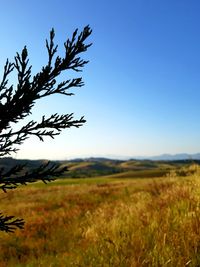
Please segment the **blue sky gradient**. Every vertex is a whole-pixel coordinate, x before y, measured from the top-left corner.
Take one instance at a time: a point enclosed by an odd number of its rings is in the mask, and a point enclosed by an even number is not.
[[[161,1],[157,0],[126,0],[120,1],[108,0],[96,1],[92,0],[62,1],[41,1],[9,0],[1,2],[0,19],[0,74],[2,73],[4,64],[7,57],[12,60],[16,52],[21,50],[23,46],[27,45],[34,73],[40,70],[41,66],[46,63],[47,55],[45,48],[45,40],[48,36],[50,29],[54,26],[60,55],[64,52],[63,43],[77,27],[81,30],[87,23],[93,28],[93,33],[89,41],[93,42],[93,46],[83,57],[91,61],[81,74],[85,82],[85,86],[80,89],[73,90],[75,96],[71,97],[55,96],[39,101],[34,108],[32,119],[40,119],[42,115],[57,112],[61,114],[74,112],[77,119],[84,114],[88,122],[79,129],[71,129],[63,131],[61,135],[54,140],[47,139],[43,144],[34,138],[27,140],[17,154],[12,156],[19,158],[38,158],[61,159],[90,156],[109,156],[113,157],[124,156],[134,157],[138,155],[146,156],[167,153],[193,153],[200,152],[200,107],[199,103],[200,99],[200,1],[176,0]],[[70,77],[66,74],[66,79]]]

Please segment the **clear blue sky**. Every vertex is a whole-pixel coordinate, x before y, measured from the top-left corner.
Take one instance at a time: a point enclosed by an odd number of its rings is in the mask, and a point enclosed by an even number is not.
[[[48,139],[42,144],[35,137],[25,142],[15,157],[20,158],[38,158],[61,159],[89,156],[120,156],[155,155],[165,153],[193,153],[200,152],[200,5],[200,1],[196,0],[125,0],[121,1],[107,0],[98,1],[90,0],[78,0],[74,1],[60,0],[54,1],[50,0],[42,1],[9,0],[1,2],[0,17],[0,70],[1,74],[6,58],[13,59],[15,53],[27,45],[34,72],[38,71],[42,65],[46,63],[45,39],[48,35],[50,29],[54,26],[61,55],[64,50],[63,43],[72,33],[75,28],[81,29],[89,23],[94,31],[90,39],[93,43],[93,47],[83,56],[91,61],[85,68],[82,74],[86,86],[75,90],[75,96],[71,97],[56,96],[38,102],[33,111],[33,119],[39,119],[44,114],[74,112],[77,119],[84,114],[88,122],[79,129],[71,129],[63,131],[61,135],[54,140]]]

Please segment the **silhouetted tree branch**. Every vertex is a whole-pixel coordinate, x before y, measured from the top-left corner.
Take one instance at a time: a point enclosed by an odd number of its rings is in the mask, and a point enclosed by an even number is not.
[[[61,73],[71,70],[79,73],[88,61],[83,60],[79,55],[87,50],[92,44],[85,44],[86,39],[89,37],[92,31],[88,25],[78,34],[77,28],[74,32],[71,38],[64,43],[65,51],[64,57],[56,56],[58,45],[54,44],[55,34],[53,28],[50,32],[50,39],[45,41],[48,54],[48,62],[36,75],[32,76],[32,66],[29,65],[28,52],[26,46],[22,50],[21,54],[17,53],[12,63],[7,59],[4,68],[2,80],[0,84],[0,156],[8,155],[19,150],[18,146],[31,136],[36,136],[43,142],[45,137],[49,137],[53,138],[57,135],[64,129],[72,127],[80,127],[85,121],[84,116],[79,119],[74,119],[73,113],[69,114],[60,115],[56,113],[47,118],[44,115],[39,122],[32,120],[23,126],[18,130],[13,130],[13,125],[30,115],[37,100],[55,94],[60,94],[68,96],[74,95],[70,90],[71,88],[82,87],[84,84],[81,77],[69,79],[58,83],[57,80]],[[45,183],[50,181],[61,175],[67,168],[60,168],[60,165],[47,163],[34,170],[24,171],[24,165],[14,167],[7,171],[0,169],[0,188],[5,192],[10,189],[14,189],[20,185],[23,185],[41,180]],[[23,219],[16,219],[12,216],[5,216],[0,212],[0,231],[12,232],[17,228],[23,228],[24,223]],[[9,79],[9,75],[15,70],[17,73],[17,85],[8,85]]]

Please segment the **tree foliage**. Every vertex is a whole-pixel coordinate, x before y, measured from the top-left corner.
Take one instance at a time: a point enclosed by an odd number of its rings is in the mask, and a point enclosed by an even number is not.
[[[29,64],[28,53],[26,46],[22,50],[21,54],[17,53],[12,63],[7,59],[4,69],[2,80],[0,84],[0,157],[8,155],[14,152],[18,151],[19,147],[25,140],[31,136],[35,136],[43,142],[45,137],[49,137],[53,138],[60,134],[61,130],[72,127],[80,127],[85,121],[84,116],[79,119],[74,119],[73,113],[69,114],[60,115],[56,113],[49,117],[43,116],[39,122],[31,120],[18,130],[14,130],[14,125],[21,121],[32,113],[32,109],[38,99],[56,94],[60,94],[68,96],[74,95],[69,89],[76,87],[82,87],[84,84],[81,77],[68,79],[57,83],[57,79],[64,71],[71,70],[79,73],[88,61],[82,59],[80,54],[86,51],[92,44],[86,44],[86,40],[90,35],[92,31],[90,27],[86,26],[79,34],[78,29],[73,32],[72,37],[64,43],[65,53],[63,57],[57,55],[58,46],[54,42],[55,34],[54,29],[51,30],[49,40],[46,40],[46,46],[48,54],[48,63],[36,74],[32,76],[32,66]],[[20,185],[25,185],[40,180],[46,183],[54,179],[64,172],[67,168],[60,168],[60,166],[55,164],[47,163],[33,170],[24,171],[24,165],[18,165],[8,170],[0,169],[0,188],[5,192],[10,189],[14,189]],[[5,216],[0,212],[0,231],[12,232],[18,228],[23,228],[24,224],[23,219],[17,219],[13,216]],[[17,71],[17,85],[9,85],[9,76],[13,71]]]

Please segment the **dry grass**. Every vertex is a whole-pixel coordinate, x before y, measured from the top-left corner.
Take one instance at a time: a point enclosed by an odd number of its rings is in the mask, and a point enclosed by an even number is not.
[[[118,267],[165,266],[181,267],[186,266],[200,267],[200,177],[196,176],[180,178],[169,177],[160,179],[124,180],[113,182],[98,184],[57,185],[48,187],[31,187],[23,188],[4,194],[0,194],[1,204],[1,209],[4,213],[17,215],[26,219],[26,228],[22,231],[18,231],[14,234],[0,233],[0,266],[5,267],[13,266],[42,267],[70,266],[89,267],[100,267],[114,266]]]

